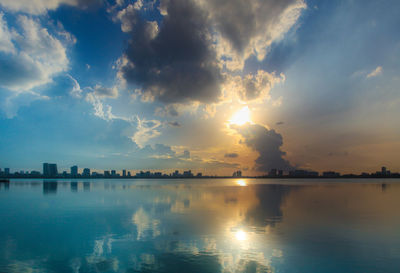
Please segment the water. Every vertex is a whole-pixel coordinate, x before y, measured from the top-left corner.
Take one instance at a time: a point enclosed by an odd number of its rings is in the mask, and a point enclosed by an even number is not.
[[[192,180],[81,180],[73,181],[13,180],[9,186],[0,183],[0,272],[239,272],[400,272],[400,180],[256,180],[244,179]]]

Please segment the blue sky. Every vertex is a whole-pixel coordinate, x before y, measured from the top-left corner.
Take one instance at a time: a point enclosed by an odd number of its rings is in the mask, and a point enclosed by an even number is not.
[[[321,171],[334,169],[343,172],[374,171],[382,165],[399,170],[400,130],[399,58],[400,54],[400,3],[396,1],[305,1],[299,0],[269,1],[163,0],[159,1],[41,0],[35,2],[0,0],[0,168],[9,167],[13,170],[41,170],[41,162],[57,162],[62,170],[76,164],[93,169],[165,170],[190,169],[209,174],[230,174],[239,168],[246,174],[260,174],[272,168],[286,169],[301,168]],[[248,116],[242,117],[243,122],[231,118],[242,109],[248,109]]]

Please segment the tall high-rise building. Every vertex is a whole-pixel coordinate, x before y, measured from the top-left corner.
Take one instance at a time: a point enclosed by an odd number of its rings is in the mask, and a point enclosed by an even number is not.
[[[57,166],[57,164],[45,163],[43,163],[43,175],[46,177],[53,177],[58,175]]]
[[[277,169],[271,169],[268,174],[270,176],[275,177],[277,174]]]
[[[126,177],[126,170],[121,171],[123,172],[123,177]]]
[[[70,168],[71,172],[71,176],[77,176],[78,174],[78,166],[74,165],[76,166],[73,166]]]
[[[49,176],[49,163],[43,163],[43,176]]]
[[[82,176],[89,177],[90,177],[90,169],[88,168],[84,168],[83,171]]]
[[[115,170],[111,170],[111,176],[116,176],[116,171]]]
[[[9,175],[10,173],[10,168],[4,168],[4,171],[5,175]]]
[[[381,169],[381,173],[384,177],[387,173],[387,168],[386,167],[382,167]]]

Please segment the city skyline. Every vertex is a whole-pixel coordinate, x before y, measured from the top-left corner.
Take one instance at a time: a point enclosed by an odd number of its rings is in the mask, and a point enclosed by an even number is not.
[[[193,0],[96,0],[12,1],[0,0],[0,165],[27,170],[38,169],[37,162],[57,162],[60,168],[69,168],[71,163],[90,168],[169,170],[178,169],[220,175],[230,174],[239,169],[253,176],[263,175],[271,169],[306,169],[321,172],[331,169],[343,173],[373,172],[379,166],[400,170],[400,128],[398,124],[400,113],[399,87],[400,83],[400,37],[398,33],[400,2],[395,0],[373,1],[327,1],[305,0],[265,1],[258,0],[242,1]]]
[[[192,170],[175,170],[169,172],[165,170],[136,170],[132,169],[128,170],[124,169],[120,170],[111,169],[97,170],[99,169],[92,170],[89,168],[82,168],[80,173],[78,166],[74,165],[70,167],[70,172],[65,170],[59,171],[56,163],[43,163],[43,170],[42,172],[35,170],[29,172],[22,170],[13,172],[8,168],[4,168],[4,172],[0,167],[0,177],[9,178],[197,178],[220,177],[244,178],[247,177],[270,178],[350,178],[355,177],[370,178],[400,178],[400,172],[393,172],[383,165],[380,170],[370,173],[366,172],[362,172],[358,174],[350,173],[342,174],[336,171],[332,170],[322,172],[318,172],[310,170],[298,169],[294,169],[289,171],[285,171],[280,169],[273,169],[263,174],[257,176],[251,175],[247,175],[240,170],[236,170],[230,175],[220,175],[198,172],[192,172]]]

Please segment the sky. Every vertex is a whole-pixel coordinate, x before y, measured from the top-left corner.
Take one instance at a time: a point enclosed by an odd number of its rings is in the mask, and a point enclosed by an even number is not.
[[[395,171],[400,171],[400,61],[400,2],[395,0],[364,1],[358,0],[319,1],[307,0],[95,0],[0,0],[0,168],[9,167],[13,170],[41,170],[42,162],[55,162],[62,171],[73,165],[94,170],[112,169],[173,171],[190,169],[204,174],[231,175],[233,171],[240,170],[246,175],[261,175],[273,168],[285,170],[302,169],[320,171],[336,170],[345,173],[373,172],[384,166]]]

